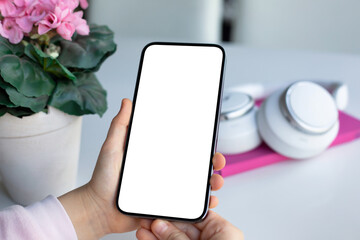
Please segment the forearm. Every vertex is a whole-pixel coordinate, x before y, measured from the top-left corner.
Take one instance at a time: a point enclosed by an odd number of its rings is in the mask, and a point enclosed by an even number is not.
[[[87,239],[86,240],[98,239],[109,233],[109,231],[106,226],[107,220],[101,210],[92,197],[88,190],[88,186],[85,185],[68,193],[58,198],[61,203],[65,209],[71,220],[74,227],[79,240]]]

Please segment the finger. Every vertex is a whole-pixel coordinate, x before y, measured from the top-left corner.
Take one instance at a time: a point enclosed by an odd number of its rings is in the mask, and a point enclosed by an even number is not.
[[[114,118],[111,123],[111,125],[105,142],[104,145],[108,143],[108,144],[112,145],[115,144],[119,146],[120,146],[120,150],[122,149],[125,141],[125,137],[130,118],[132,109],[132,104],[130,100],[128,99],[123,99],[122,102],[121,108],[119,112]]]
[[[210,223],[214,223],[218,222],[220,217],[218,214],[211,210],[209,210],[207,215],[203,221],[195,224],[196,227],[201,231],[203,231],[204,230],[206,226],[210,225]],[[213,224],[215,225],[217,224]]]
[[[213,158],[213,164],[214,170],[218,171],[224,168],[226,164],[226,160],[224,156],[220,153],[216,153]]]
[[[153,221],[154,220],[146,219],[140,219],[140,225],[141,227],[146,229],[151,230],[151,225]]]
[[[200,239],[200,237],[201,233],[199,229],[196,228],[193,224],[181,222],[172,222],[172,224],[176,226],[179,230],[183,232],[191,239]]]
[[[196,226],[202,233],[201,237],[204,239],[216,239],[239,240],[243,240],[243,234],[241,231],[219,215],[214,212],[210,210],[207,215],[204,221],[195,224],[195,228]]]
[[[223,177],[218,174],[213,174],[210,179],[211,190],[213,191],[217,191],[217,190],[221,189],[224,183],[224,181]]]
[[[154,234],[150,231],[148,229],[140,228],[136,231],[136,235],[137,239],[142,240],[158,240]]]
[[[219,201],[217,197],[215,196],[210,196],[209,208],[211,209],[216,207],[218,205]]]
[[[156,220],[152,223],[151,228],[152,232],[154,233],[159,240],[190,240],[187,235],[172,224],[170,222],[161,220]]]

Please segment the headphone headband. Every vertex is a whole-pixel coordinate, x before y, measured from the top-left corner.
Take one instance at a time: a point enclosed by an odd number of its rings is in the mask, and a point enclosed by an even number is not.
[[[267,97],[273,93],[277,90],[281,88],[285,88],[288,86],[298,81],[294,81],[292,82],[287,82],[286,84],[262,83],[249,83],[238,85],[232,86],[227,89],[227,91],[242,92],[247,94],[251,96],[255,99],[262,99]],[[349,97],[348,88],[346,84],[340,81],[311,80],[311,81],[318,84],[326,89],[333,97],[339,110],[344,110],[347,106]],[[308,81],[310,80],[305,80]]]

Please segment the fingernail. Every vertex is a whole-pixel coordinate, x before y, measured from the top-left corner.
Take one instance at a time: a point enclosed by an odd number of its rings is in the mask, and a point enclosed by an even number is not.
[[[166,222],[161,220],[159,221],[155,224],[154,229],[155,233],[159,235],[160,236],[167,230],[168,226]]]

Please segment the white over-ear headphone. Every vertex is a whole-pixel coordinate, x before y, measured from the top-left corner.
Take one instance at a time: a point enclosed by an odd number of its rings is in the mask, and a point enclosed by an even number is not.
[[[291,158],[308,158],[317,155],[326,149],[336,137],[339,128],[338,113],[338,108],[345,109],[348,99],[348,92],[345,84],[337,83],[330,83],[303,81],[293,83],[285,89],[266,91],[264,85],[258,84],[249,84],[224,91],[219,132],[219,138],[217,146],[217,150],[225,154],[233,154],[245,152],[253,149],[261,144],[262,138],[274,151]],[[253,99],[268,95],[270,94],[258,110]]]

